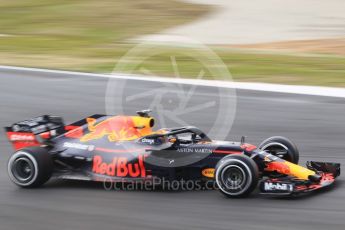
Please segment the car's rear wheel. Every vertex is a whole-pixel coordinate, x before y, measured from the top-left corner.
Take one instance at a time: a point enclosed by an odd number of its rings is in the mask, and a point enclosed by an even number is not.
[[[258,168],[255,162],[250,158],[244,155],[231,155],[226,157],[219,161],[215,169],[215,177],[217,185],[221,193],[228,197],[234,198],[245,197],[249,195],[256,188],[258,181],[259,177]]]
[[[295,164],[298,164],[299,160],[299,152],[296,146],[292,141],[287,138],[279,136],[275,136],[269,138],[265,140],[260,144],[258,148],[271,154],[278,157]]]
[[[8,173],[11,180],[17,185],[21,187],[28,188],[38,187],[42,185],[47,182],[50,178],[52,174],[53,170],[53,162],[50,155],[46,149],[38,147],[30,147],[18,151],[11,156],[8,162]]]

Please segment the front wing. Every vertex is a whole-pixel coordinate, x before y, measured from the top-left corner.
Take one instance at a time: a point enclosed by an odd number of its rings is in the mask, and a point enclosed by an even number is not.
[[[260,189],[262,194],[279,195],[295,195],[309,192],[321,189],[327,187],[331,185],[335,182],[335,178],[340,175],[340,163],[318,162],[311,161],[307,163],[307,168],[316,172],[320,176],[316,181],[314,177],[307,180],[303,180],[288,176],[276,178],[270,178],[260,181]]]

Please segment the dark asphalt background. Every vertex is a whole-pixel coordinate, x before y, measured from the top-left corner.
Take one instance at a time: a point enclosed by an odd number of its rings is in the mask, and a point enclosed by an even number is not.
[[[6,164],[12,150],[2,131],[0,138],[0,229],[68,230],[109,229],[239,229],[247,230],[256,229],[268,230],[285,229],[345,229],[345,200],[344,179],[341,175],[334,188],[307,196],[290,199],[264,197],[256,193],[246,199],[226,199],[216,191],[182,191],[178,192],[150,191],[106,191],[98,184],[72,181],[64,182],[50,182],[43,188],[31,190],[18,188],[9,181],[6,170]],[[237,90],[238,103],[236,119],[228,139],[239,140],[241,135],[248,136],[247,141],[255,144],[272,135],[284,135],[295,141],[301,151],[301,164],[308,160],[332,161],[345,163],[345,100],[337,98],[308,96]],[[107,79],[57,74],[8,70],[0,70],[0,127],[25,119],[44,114],[62,115],[67,123],[95,113],[105,113],[104,98]],[[200,116],[191,117],[201,129],[208,129],[209,122],[202,120],[206,118],[212,120],[213,113],[206,113]],[[129,90],[144,90],[152,86],[152,82],[132,81]],[[134,111],[143,106],[146,102],[137,102],[137,106],[129,104],[127,109]],[[212,94],[214,88],[200,87],[200,94]]]

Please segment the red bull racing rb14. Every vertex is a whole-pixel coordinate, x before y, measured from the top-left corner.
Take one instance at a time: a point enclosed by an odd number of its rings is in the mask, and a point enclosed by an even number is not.
[[[299,152],[295,144],[285,137],[275,136],[267,139],[257,146],[245,142],[244,138],[240,141],[219,141],[210,139],[206,134],[196,127],[190,126],[175,128],[165,128],[154,131],[155,119],[149,115],[149,110],[140,111],[134,116],[119,115],[115,116],[101,115],[94,115],[66,126],[60,117],[46,115],[16,123],[5,128],[7,136],[15,150],[8,162],[8,173],[11,180],[20,187],[31,188],[42,186],[52,177],[70,179],[97,181],[109,180],[138,183],[155,179],[174,180],[188,180],[214,183],[219,191],[226,196],[231,198],[248,196],[257,188],[264,194],[289,196],[313,191],[332,185],[340,174],[340,164],[336,163],[308,161],[305,167],[299,165]]]

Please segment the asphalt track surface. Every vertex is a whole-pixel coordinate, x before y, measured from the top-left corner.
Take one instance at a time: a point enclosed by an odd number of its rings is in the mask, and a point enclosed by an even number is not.
[[[344,180],[342,175],[333,188],[307,196],[291,199],[264,197],[256,193],[246,199],[226,199],[216,191],[180,191],[176,192],[158,191],[105,191],[100,184],[69,181],[52,181],[42,188],[31,190],[18,188],[9,181],[6,171],[6,162],[12,151],[3,133],[0,136],[0,230],[21,229],[34,230],[59,229],[84,229],[209,229],[260,229],[264,230],[277,229],[345,229],[345,203]],[[286,136],[294,140],[301,150],[301,164],[310,159],[345,163],[345,116],[345,100],[336,98],[237,90],[238,101],[236,118],[228,139],[239,139],[244,133],[248,138],[248,142],[258,143],[265,138],[277,134]],[[94,113],[104,113],[104,92],[108,80],[88,77],[38,73],[12,70],[8,71],[2,70],[0,74],[0,126],[4,126],[20,120],[43,114],[63,115],[66,121],[70,122]],[[212,120],[213,113],[207,113],[192,118],[203,129],[208,129],[209,122],[203,120],[207,118]],[[155,83],[132,81],[129,90],[143,90]],[[212,95],[213,89],[203,86],[199,93]],[[128,105],[130,111],[135,111],[137,106],[146,104],[139,101],[137,105]]]

